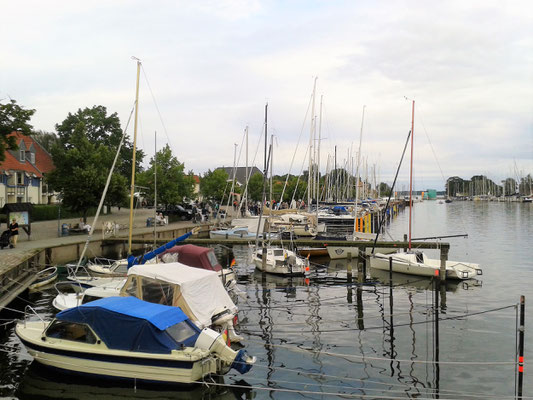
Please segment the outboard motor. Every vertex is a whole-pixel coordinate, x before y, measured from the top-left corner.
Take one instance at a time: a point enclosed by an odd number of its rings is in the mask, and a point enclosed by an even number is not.
[[[256,357],[250,357],[244,349],[236,351],[227,346],[222,335],[214,330],[205,327],[201,332],[195,343],[195,347],[206,350],[208,350],[215,354],[224,362],[232,365],[229,367],[235,369],[242,374],[247,373],[256,361]]]

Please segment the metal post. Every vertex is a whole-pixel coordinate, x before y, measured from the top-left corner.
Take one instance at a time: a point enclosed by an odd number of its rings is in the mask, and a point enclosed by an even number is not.
[[[518,340],[518,386],[517,393],[518,399],[522,399],[523,389],[524,362],[524,344],[525,322],[525,297],[523,294],[520,298],[520,320],[518,332],[519,337]]]
[[[440,279],[443,283],[446,279],[446,262],[448,258],[449,246],[447,246],[443,245],[440,250],[440,269],[439,276],[440,274]]]

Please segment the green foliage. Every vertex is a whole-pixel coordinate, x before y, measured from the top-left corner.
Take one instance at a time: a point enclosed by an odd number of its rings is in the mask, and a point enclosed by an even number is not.
[[[55,133],[51,132],[47,132],[41,130],[35,131],[31,133],[31,137],[37,142],[49,153],[51,153],[51,149],[55,144],[59,144],[59,138]]]
[[[260,201],[262,200],[263,190],[263,175],[259,173],[256,173],[250,177],[248,184],[248,188],[249,198],[255,201]]]
[[[156,169],[157,187],[157,202],[166,205],[171,205],[181,203],[183,199],[192,197],[194,186],[194,178],[192,172],[184,174],[184,164],[179,162],[176,157],[173,156],[170,148],[167,144],[163,149],[157,152],[156,159],[152,158],[150,161],[150,168],[137,174],[137,181],[140,186],[148,187],[147,198],[153,203],[155,186],[154,173],[154,164]]]
[[[390,195],[391,193],[391,188],[387,183],[381,182],[379,185],[379,192],[382,197],[385,197]]]
[[[202,195],[203,193],[204,198],[217,201],[221,201],[224,191],[226,187],[228,178],[228,174],[222,169],[217,169],[213,171],[208,170],[200,180],[200,188]]]
[[[61,206],[57,204],[51,205],[33,205],[32,210],[32,215],[31,217],[33,222],[51,220],[57,220],[60,215],[60,219],[73,218],[78,218],[84,216],[78,212],[74,212]],[[92,216],[96,214],[96,207],[91,207],[87,212],[87,216]],[[61,210],[59,215],[59,207]]]
[[[56,169],[47,176],[47,181],[55,191],[60,191],[63,205],[73,211],[81,214],[85,221],[90,207],[96,207],[99,203],[114,156],[114,150],[102,144],[93,144],[87,138],[84,123],[79,123],[69,139],[70,146],[56,145],[52,147],[52,156]],[[107,206],[122,205],[127,195],[126,187],[126,179],[118,173],[113,173],[111,182],[105,202]]]
[[[7,137],[14,131],[18,131],[25,135],[30,135],[32,127],[28,122],[36,111],[32,109],[25,109],[18,105],[15,100],[11,100],[4,104],[0,103],[0,162],[5,161],[5,150],[17,150],[17,145],[14,137]]]
[[[106,107],[99,105],[91,108],[79,109],[75,114],[69,113],[66,119],[60,124],[56,124],[56,129],[61,143],[65,149],[69,150],[76,146],[77,142],[75,133],[80,129],[82,129],[88,141],[95,145],[102,145],[115,150],[118,148],[122,135],[122,130],[117,113],[107,115],[107,111]],[[131,181],[133,145],[126,137],[119,156],[120,162],[117,166],[117,171],[126,178],[128,183]],[[136,150],[136,170],[139,171],[144,154],[141,150]]]

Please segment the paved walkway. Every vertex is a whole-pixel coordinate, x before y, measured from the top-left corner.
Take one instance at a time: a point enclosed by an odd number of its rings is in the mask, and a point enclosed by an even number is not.
[[[6,248],[0,251],[0,270],[5,266],[18,265],[22,259],[35,249],[45,248],[64,244],[83,243],[87,240],[87,234],[80,234],[65,236],[58,236],[58,220],[32,222],[32,230],[31,241],[28,236],[21,228],[19,236],[17,247],[12,249]],[[93,234],[93,238],[98,239],[102,239],[102,226],[103,222],[112,221],[124,228],[118,232],[117,237],[125,237],[128,235],[129,215],[129,209],[113,209],[111,214],[100,216],[95,230]],[[146,227],[146,219],[154,216],[154,209],[140,209],[135,211],[133,229],[134,234],[148,233],[153,231],[153,227]],[[189,221],[182,221],[169,224],[164,229],[174,228],[193,227],[193,223]],[[73,218],[69,219],[63,219],[59,222],[59,226],[65,223],[74,225],[79,222],[79,218]],[[91,225],[94,217],[89,217],[87,222]],[[1,229],[3,231],[6,225],[3,225]]]

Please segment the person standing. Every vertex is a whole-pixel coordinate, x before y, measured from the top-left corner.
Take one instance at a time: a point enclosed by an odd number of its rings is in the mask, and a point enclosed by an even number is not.
[[[9,226],[10,234],[11,232],[11,243],[12,247],[16,247],[18,238],[18,234],[19,234],[18,230],[19,226],[17,222],[16,223],[16,218],[14,218],[13,217],[12,222]]]

